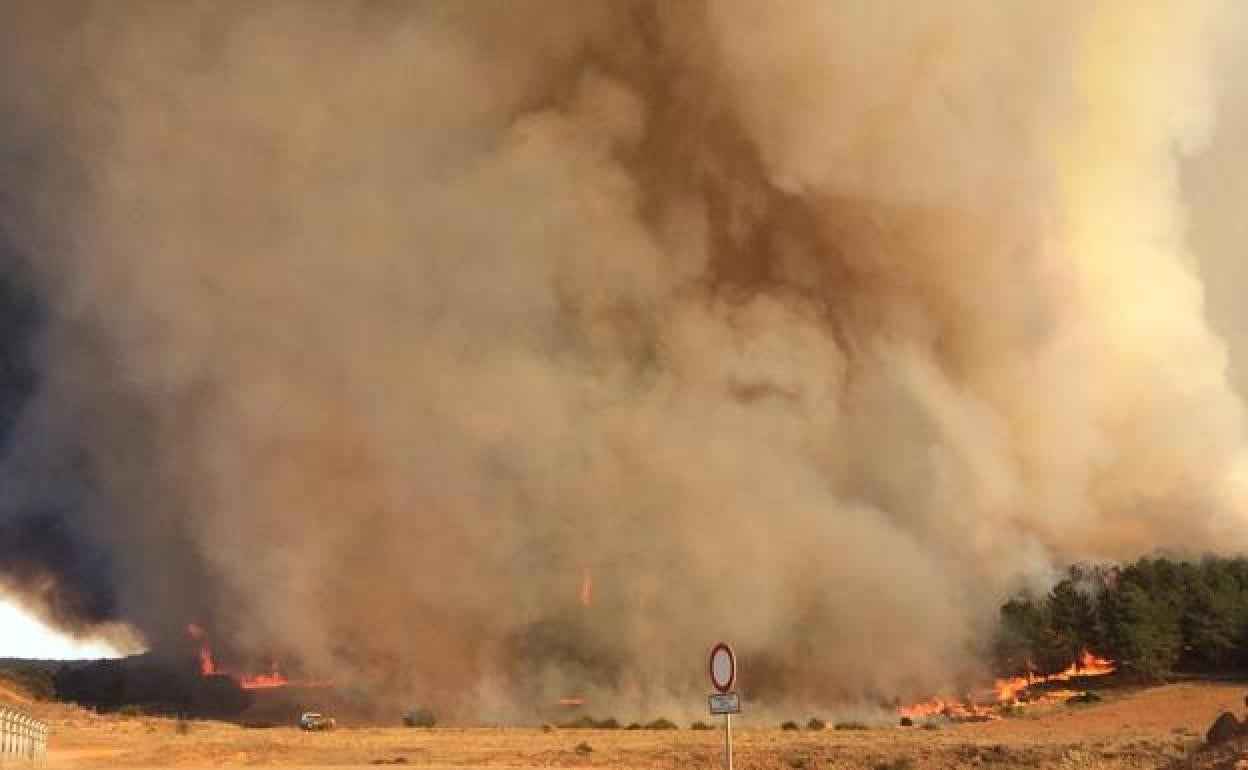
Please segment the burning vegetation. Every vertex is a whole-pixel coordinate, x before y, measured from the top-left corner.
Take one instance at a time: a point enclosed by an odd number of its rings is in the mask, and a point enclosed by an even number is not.
[[[291,686],[307,688],[329,687],[331,682],[297,678],[293,680],[286,675],[277,661],[270,661],[266,671],[259,673],[233,673],[222,669],[216,661],[211,643],[204,628],[197,623],[193,622],[187,625],[187,637],[197,649],[200,673],[202,677],[219,676],[232,676],[243,690],[273,689]]]
[[[700,655],[711,638],[730,638],[749,667],[751,697],[766,703],[885,703],[978,680],[1000,602],[1028,578],[1079,557],[1127,561],[1162,545],[1194,552],[1248,547],[1248,430],[1229,362],[1244,324],[1213,322],[1211,282],[1185,238],[1201,209],[1180,183],[1182,157],[1213,137],[1216,60],[1203,53],[1225,26],[1212,1],[1159,0],[1166,13],[1138,14],[1132,4],[794,2],[781,14],[764,0],[486,3],[48,1],[0,4],[0,360],[0,389],[0,588],[61,628],[86,636],[128,627],[150,655],[67,672],[66,688],[95,704],[149,698],[157,669],[170,673],[178,704],[219,689],[225,702],[294,696],[327,677],[391,714],[425,703],[451,721],[519,722],[570,697],[616,713],[656,714],[702,689]],[[1083,586],[1010,605],[1000,646],[1010,680],[1060,676],[1085,650],[1130,675],[1236,660],[1241,628],[1220,625],[1223,575],[1173,606],[1167,577],[1137,581],[1138,567],[1093,600]]]
[[[1006,675],[959,698],[936,698],[898,708],[898,715],[914,720],[936,715],[965,719],[993,718],[1002,708],[1029,702],[1075,699],[1099,677],[1114,673],[1134,681],[1157,682],[1172,675],[1241,673],[1248,668],[1248,558],[1206,558],[1198,562],[1146,557],[1128,565],[1074,566],[1045,596],[1021,596],[1002,605],[994,652],[994,667]]]
[[[1075,567],[1045,596],[1023,596],[1007,602],[1001,609],[995,652],[997,668],[1004,671],[1049,674],[1069,665],[1073,650],[1089,650],[1113,662],[1122,675],[1141,681],[1160,681],[1173,674],[1231,673],[1248,670],[1248,559],[1208,557],[1196,562],[1161,558],[1144,558],[1124,566]]]
[[[104,712],[114,712],[123,709],[137,709],[144,713],[224,718],[237,718],[252,705],[253,699],[232,677],[221,675],[202,676],[191,661],[150,653],[119,659],[65,664],[54,674],[56,697]]]
[[[935,698],[897,708],[897,715],[912,722],[935,716],[941,716],[957,720],[973,720],[997,718],[1002,712],[1002,708],[1009,709],[1020,704],[1064,700],[1079,696],[1082,690],[1073,688],[1087,685],[1091,679],[1112,674],[1115,670],[1114,663],[1085,651],[1065,670],[1051,674],[1032,674],[996,679],[990,687],[984,687],[959,699]]]

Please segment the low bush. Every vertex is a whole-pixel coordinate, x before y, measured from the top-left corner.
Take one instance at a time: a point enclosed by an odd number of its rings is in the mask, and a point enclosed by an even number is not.
[[[587,715],[583,715],[572,721],[560,723],[558,727],[562,729],[592,729],[595,725],[593,718]]]
[[[569,729],[620,729],[620,723],[614,718],[607,718],[600,720],[595,720],[592,716],[584,715],[571,722],[560,724],[559,727]]]
[[[422,728],[430,728],[436,726],[436,718],[432,710],[424,707],[420,707],[409,711],[403,718],[403,723],[405,727]]]
[[[1071,697],[1066,700],[1067,704],[1072,706],[1098,703],[1102,701],[1101,696],[1094,692],[1088,691]]]

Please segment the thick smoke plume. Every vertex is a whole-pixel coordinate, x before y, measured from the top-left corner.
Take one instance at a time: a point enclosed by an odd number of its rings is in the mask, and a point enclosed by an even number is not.
[[[0,13],[0,234],[12,290],[33,307],[10,343],[29,350],[30,384],[7,430],[0,503],[0,581],[38,612],[83,633],[122,621],[154,647],[177,645],[189,620],[209,628],[220,655],[244,665],[272,659],[408,703],[429,702],[468,718],[514,718],[565,693],[583,694],[623,714],[699,697],[707,645],[723,637],[738,645],[747,695],[766,702],[869,702],[936,692],[976,674],[998,601],[1023,580],[1065,560],[1245,546],[1244,412],[1229,379],[1227,346],[1206,320],[1200,264],[1187,250],[1180,156],[1200,149],[1214,130],[1215,63],[1228,11],[1204,2],[995,3],[793,2],[132,2],[7,3]]]

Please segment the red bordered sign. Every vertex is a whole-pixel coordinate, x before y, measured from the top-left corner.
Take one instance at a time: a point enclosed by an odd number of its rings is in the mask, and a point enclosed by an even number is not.
[[[734,651],[728,644],[721,642],[713,647],[710,653],[708,667],[712,685],[718,692],[726,694],[730,692],[735,684],[736,674],[736,660]]]

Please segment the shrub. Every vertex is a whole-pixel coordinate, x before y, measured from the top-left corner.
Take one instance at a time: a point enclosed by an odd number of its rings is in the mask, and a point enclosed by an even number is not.
[[[864,730],[869,729],[865,723],[858,721],[842,721],[836,723],[834,727],[837,730]]]
[[[626,730],[640,730],[643,726],[637,722],[633,722],[627,725]]]
[[[679,729],[675,723],[663,717],[660,717],[644,725],[646,729],[655,730],[674,730]]]
[[[608,718],[600,720],[595,720],[592,716],[585,715],[571,722],[560,724],[559,727],[569,729],[619,729],[621,724],[614,718]]]
[[[1091,704],[1101,702],[1102,698],[1096,692],[1087,691],[1071,697],[1066,700],[1067,705],[1073,706]]]
[[[575,746],[575,753],[583,756],[592,753],[593,749],[587,742],[582,741]]]
[[[826,728],[826,722],[816,717],[811,717],[808,721],[806,726],[808,730],[819,731]]]
[[[692,723],[690,728],[691,730],[700,731],[710,730],[714,729],[713,726],[706,723],[702,721],[697,721]]]
[[[799,730],[799,726],[796,722],[789,720],[781,723],[780,728],[786,731],[795,731]]]
[[[436,718],[433,712],[429,708],[421,707],[409,711],[403,718],[403,724],[407,727],[430,728],[436,726]]]
[[[593,718],[587,715],[582,715],[575,720],[568,722],[560,723],[558,726],[563,729],[592,729],[595,725]]]

